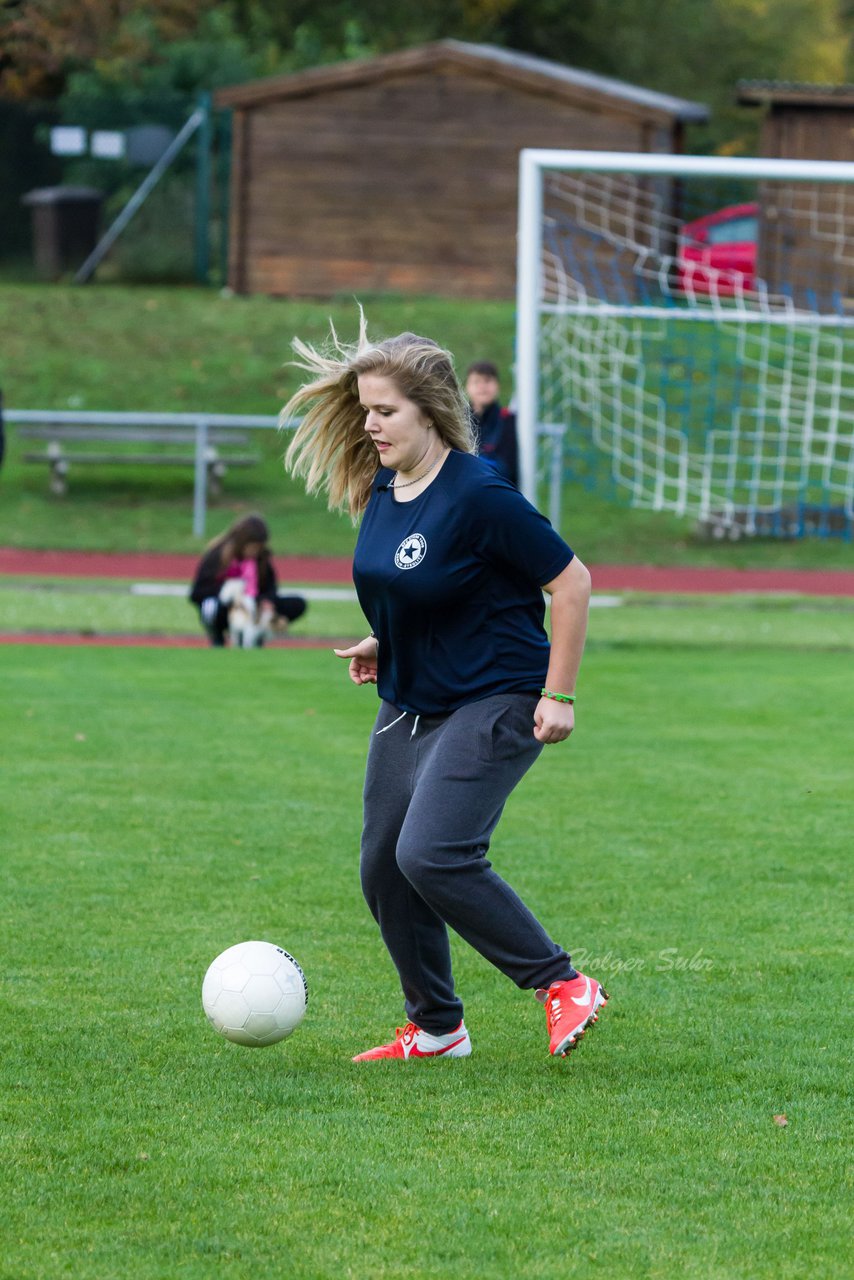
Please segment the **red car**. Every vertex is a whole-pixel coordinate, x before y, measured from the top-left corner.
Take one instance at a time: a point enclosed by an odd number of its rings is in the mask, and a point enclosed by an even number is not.
[[[743,203],[729,206],[685,224],[679,229],[678,278],[680,292],[731,297],[740,292],[754,289],[758,237],[759,207],[757,203]]]

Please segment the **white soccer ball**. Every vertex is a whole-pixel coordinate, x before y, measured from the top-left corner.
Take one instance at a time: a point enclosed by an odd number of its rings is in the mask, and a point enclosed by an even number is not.
[[[202,987],[202,1002],[205,1013],[213,1027],[230,1041],[251,1047],[261,1047],[273,1044],[289,1036],[304,1018],[309,994],[304,973],[297,961],[285,949],[264,941],[247,941],[232,946],[219,955],[208,968]]]

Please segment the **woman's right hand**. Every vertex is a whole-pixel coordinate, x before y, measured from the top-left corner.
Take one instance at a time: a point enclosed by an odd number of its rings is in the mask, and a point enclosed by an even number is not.
[[[340,658],[349,660],[349,675],[351,680],[358,685],[377,682],[377,664],[378,642],[375,637],[369,636],[356,645],[346,649],[334,649],[333,652]]]

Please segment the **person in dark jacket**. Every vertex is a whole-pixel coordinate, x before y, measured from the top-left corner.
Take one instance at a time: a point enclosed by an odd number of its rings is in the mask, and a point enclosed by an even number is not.
[[[242,630],[243,647],[260,646],[270,629],[282,629],[303,615],[307,606],[302,596],[278,596],[277,580],[268,543],[269,535],[266,523],[259,515],[249,515],[238,520],[208,545],[198,565],[188,598],[198,608],[201,622],[213,646],[224,647],[227,633],[236,634],[230,620],[237,603],[250,618]]]
[[[518,486],[518,451],[515,414],[500,404],[499,397],[500,386],[498,369],[492,362],[484,360],[472,363],[467,370],[465,391],[471,407],[480,456],[497,470],[499,474]]]

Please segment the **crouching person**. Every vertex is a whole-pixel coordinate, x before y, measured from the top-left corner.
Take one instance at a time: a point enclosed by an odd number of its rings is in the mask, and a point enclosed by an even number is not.
[[[281,631],[305,613],[307,601],[301,596],[279,596],[271,552],[268,545],[269,532],[265,522],[259,515],[249,515],[238,520],[207,547],[197,567],[188,599],[198,608],[201,621],[212,646],[223,647],[227,641],[234,647],[260,647],[273,632]]]

